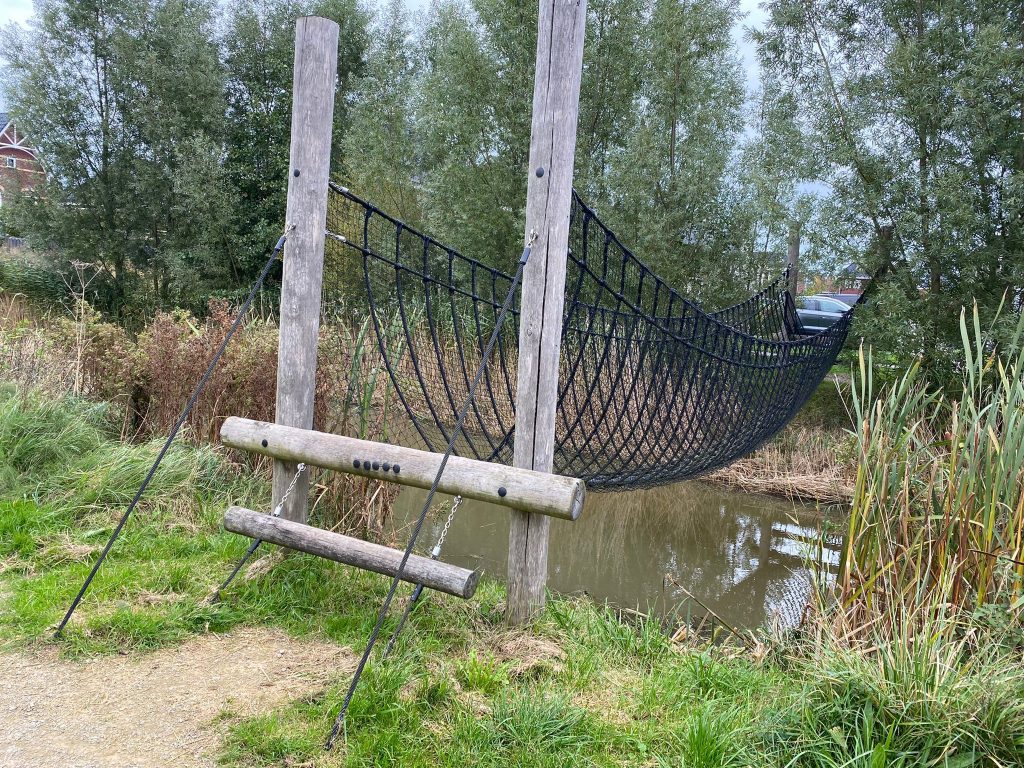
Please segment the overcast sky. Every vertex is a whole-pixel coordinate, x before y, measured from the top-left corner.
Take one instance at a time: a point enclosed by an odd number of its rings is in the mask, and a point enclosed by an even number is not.
[[[759,70],[754,49],[746,40],[746,27],[760,27],[765,17],[759,6],[760,0],[741,0],[740,7],[747,17],[739,23],[733,31],[734,36],[737,41],[743,60],[746,76],[748,92],[758,87]],[[25,24],[33,13],[32,0],[0,0],[0,27],[11,23]],[[427,0],[405,0],[410,7],[421,7],[426,4]],[[0,98],[0,109],[4,106]]]

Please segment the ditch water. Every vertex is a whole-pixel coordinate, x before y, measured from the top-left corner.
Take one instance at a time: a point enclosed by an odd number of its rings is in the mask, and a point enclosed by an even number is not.
[[[678,612],[681,617],[704,615],[701,603],[723,620],[736,628],[751,628],[772,622],[784,627],[797,625],[811,591],[816,569],[821,578],[831,579],[839,568],[840,546],[833,536],[820,537],[841,518],[813,507],[768,496],[740,493],[693,481],[653,489],[615,493],[589,493],[581,517],[575,522],[552,519],[549,555],[549,588],[560,593],[584,593],[600,602],[662,615]],[[504,507],[466,500],[460,507],[445,544],[441,559],[469,568],[483,568],[488,575],[504,578],[507,563],[508,515]],[[397,531],[405,530],[421,511],[426,492],[407,488],[400,494],[392,523]],[[440,533],[450,497],[435,497],[437,502],[421,534],[419,551],[429,551]]]

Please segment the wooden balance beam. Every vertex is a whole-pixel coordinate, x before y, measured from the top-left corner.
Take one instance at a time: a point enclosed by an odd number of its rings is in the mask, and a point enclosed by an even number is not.
[[[284,461],[305,463],[333,470],[425,489],[431,488],[443,455],[415,449],[235,417],[229,417],[221,427],[221,441],[227,446],[265,455]],[[582,511],[585,493],[585,484],[579,479],[459,457],[451,456],[437,488],[441,493],[494,503],[519,510],[571,520],[577,519]]]
[[[225,513],[224,524],[225,530],[392,577],[397,573],[403,555],[402,551],[233,505]],[[418,584],[465,599],[472,598],[478,585],[480,573],[418,555],[410,555],[401,579],[412,584]]]

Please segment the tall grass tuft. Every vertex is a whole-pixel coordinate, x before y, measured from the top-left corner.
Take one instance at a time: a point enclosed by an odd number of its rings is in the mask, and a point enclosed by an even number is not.
[[[13,386],[2,386],[0,390],[0,472],[6,467],[18,475],[37,478],[48,472],[63,468],[79,457],[99,447],[106,437],[101,426],[106,406],[69,397],[54,399],[43,398],[33,393],[21,394]],[[14,487],[14,478],[10,478],[8,487]]]
[[[1003,626],[1019,626],[1024,600],[1024,349],[1024,318],[1019,321],[1008,345],[998,346],[990,329],[982,329],[976,307],[971,317],[961,314],[964,362],[960,397],[949,399],[921,382],[916,365],[897,381],[875,393],[870,354],[861,353],[859,380],[853,389],[859,463],[839,586],[839,610],[832,612],[844,637],[912,642],[921,631],[958,635],[967,631],[965,622],[980,612],[1000,614]]]

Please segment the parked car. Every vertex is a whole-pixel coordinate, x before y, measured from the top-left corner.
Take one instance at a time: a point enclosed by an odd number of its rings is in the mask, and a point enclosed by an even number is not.
[[[836,300],[848,305],[853,306],[859,298],[861,294],[860,292],[854,293],[821,292],[813,295],[816,297],[822,297]]]
[[[821,295],[798,297],[795,301],[797,309],[797,314],[803,327],[809,332],[817,332],[825,329],[837,322],[851,309],[851,305],[838,300]]]

